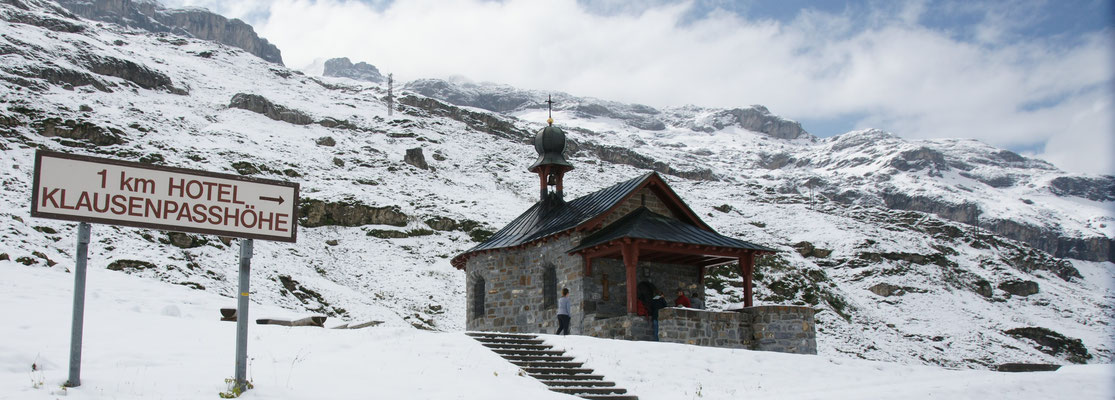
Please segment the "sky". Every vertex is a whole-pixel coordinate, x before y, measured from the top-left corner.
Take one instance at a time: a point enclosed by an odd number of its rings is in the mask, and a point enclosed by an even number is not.
[[[331,57],[345,57],[370,63],[399,80],[456,77],[662,107],[677,106],[738,107],[761,103],[777,115],[801,122],[805,130],[824,138],[857,129],[879,128],[908,139],[970,138],[1045,159],[1068,171],[1115,175],[1115,13],[1110,0],[1016,1],[867,1],[578,0],[161,0],[170,7],[199,6],[248,22],[265,38],[279,47],[286,65],[304,70]]]

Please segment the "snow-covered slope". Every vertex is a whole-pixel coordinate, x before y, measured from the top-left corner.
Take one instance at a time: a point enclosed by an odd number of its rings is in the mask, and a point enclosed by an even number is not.
[[[403,90],[394,115],[388,118],[382,85],[346,79],[308,76],[214,42],[137,31],[75,19],[57,6],[38,0],[0,1],[0,184],[0,257],[16,268],[64,270],[72,265],[74,224],[29,218],[30,178],[34,149],[43,148],[199,169],[298,181],[303,185],[303,220],[297,245],[257,242],[253,263],[253,299],[261,304],[330,315],[332,323],[383,320],[386,327],[460,331],[464,324],[464,276],[447,261],[508,222],[535,201],[537,179],[524,171],[537,155],[525,141],[545,120],[545,108],[515,105],[499,114],[469,105],[457,106]],[[759,304],[805,304],[818,307],[820,353],[917,364],[987,367],[1006,362],[1112,362],[1115,267],[1103,253],[1114,235],[1110,177],[1072,176],[1050,165],[968,140],[909,141],[878,131],[860,131],[822,140],[802,132],[787,137],[785,128],[763,130],[762,124],[792,127],[794,123],[756,107],[732,111],[687,107],[664,111],[597,100],[583,106],[573,96],[558,103],[554,117],[569,132],[574,168],[565,178],[567,196],[580,196],[651,169],[662,171],[685,200],[719,232],[784,250],[760,263],[756,292]],[[236,283],[236,244],[216,238],[95,225],[90,257],[91,268],[155,279],[225,296],[230,306]],[[712,307],[725,307],[740,299],[739,280],[728,267],[711,271],[709,297]],[[403,161],[408,149],[422,148],[428,170]],[[652,125],[632,124],[627,113],[654,116]],[[1024,242],[1007,238],[1012,223]],[[624,110],[607,114],[591,105]],[[977,211],[979,228],[966,222]]]
[[[235,323],[217,321],[216,308],[224,305],[224,297],[103,270],[90,270],[80,388],[61,388],[68,375],[70,275],[56,269],[28,268],[0,260],[0,319],[11,322],[0,326],[0,399],[214,399],[229,389],[223,381],[233,373]],[[847,359],[842,356],[805,356],[646,342],[622,342],[584,337],[543,335],[545,340],[645,400],[708,399],[852,399],[875,398],[930,399],[973,399],[1002,398],[1043,400],[1051,398],[1108,399],[1115,393],[1113,365],[1066,366],[1055,372],[1009,373],[949,369]],[[350,330],[252,325],[250,329],[248,376],[254,387],[243,398],[260,399],[360,399],[377,398],[485,400],[504,399],[577,399],[548,390],[540,381],[522,375],[520,369],[460,332],[423,332],[404,327]],[[255,304],[252,314],[262,317],[293,317],[296,312]]]

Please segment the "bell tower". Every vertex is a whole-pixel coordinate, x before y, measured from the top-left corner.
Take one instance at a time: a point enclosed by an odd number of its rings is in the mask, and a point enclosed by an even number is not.
[[[538,160],[529,167],[528,171],[538,174],[540,178],[540,200],[544,202],[550,200],[563,201],[563,177],[565,172],[573,169],[572,164],[565,160],[563,154],[566,139],[563,130],[553,125],[552,112],[552,98],[548,98],[547,102],[550,107],[550,116],[547,121],[548,125],[539,131],[536,135],[534,141],[535,148],[539,155]]]

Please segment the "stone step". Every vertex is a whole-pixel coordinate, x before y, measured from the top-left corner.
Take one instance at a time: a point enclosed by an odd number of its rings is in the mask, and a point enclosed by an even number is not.
[[[637,396],[625,394],[604,394],[602,395],[580,395],[581,398],[589,400],[639,400]]]
[[[528,374],[535,375],[574,375],[591,374],[595,371],[591,370],[593,369],[583,368],[555,367],[551,366],[545,366],[541,367],[522,367]]]
[[[484,344],[493,344],[516,345],[544,345],[544,340],[540,339],[524,339],[502,338],[489,338],[477,337],[476,340]]]
[[[482,345],[491,349],[496,350],[549,350],[553,348],[551,345],[523,344],[492,343],[482,343]]]
[[[620,388],[583,387],[551,387],[550,390],[561,393],[576,395],[580,395],[623,394],[627,393],[626,389]]]
[[[509,361],[512,363],[522,368],[575,368],[579,368],[583,367],[583,363],[579,362],[563,361]]]
[[[572,381],[562,380],[539,380],[543,383],[550,387],[614,387],[616,386],[614,382],[604,381],[594,381],[576,380]]]
[[[493,349],[493,352],[507,358],[518,356],[563,356],[565,351],[549,350],[520,349]]]
[[[493,332],[466,332],[466,335],[476,338],[496,338],[519,339],[537,339],[537,336],[533,334],[509,333]]]
[[[514,363],[515,362],[526,362],[530,361],[547,362],[569,362],[574,360],[574,357],[568,356],[540,355],[524,355],[517,354],[513,355],[504,355],[503,358]],[[564,354],[563,352],[558,354]]]
[[[603,381],[604,377],[603,375],[586,374],[527,374],[532,377],[541,381]]]

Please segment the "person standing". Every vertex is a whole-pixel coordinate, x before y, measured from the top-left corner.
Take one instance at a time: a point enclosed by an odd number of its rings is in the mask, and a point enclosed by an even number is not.
[[[562,297],[558,299],[558,309],[557,314],[559,326],[556,334],[563,335],[568,335],[570,331],[569,329],[571,317],[571,303],[568,296],[569,292],[568,288],[563,288],[562,293]]]
[[[700,297],[698,292],[693,292],[690,298],[691,306],[695,309],[704,310],[705,306],[704,302]]]
[[[659,341],[659,311],[664,308],[668,307],[668,304],[661,292],[657,292],[655,296],[651,300],[649,306],[649,311],[652,323],[654,341]]]

